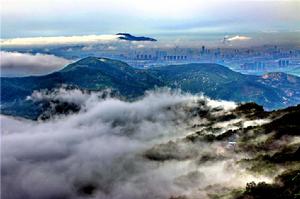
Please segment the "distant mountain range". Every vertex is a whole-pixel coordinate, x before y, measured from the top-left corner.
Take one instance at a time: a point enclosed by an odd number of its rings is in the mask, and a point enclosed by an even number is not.
[[[143,95],[145,91],[159,87],[167,86],[173,88],[178,88],[186,92],[197,93],[202,93],[212,98],[217,99],[230,100],[238,102],[255,102],[263,106],[268,109],[275,109],[297,104],[300,102],[300,77],[289,75],[282,73],[272,73],[262,76],[243,75],[218,64],[196,64],[173,65],[148,69],[136,69],[121,61],[104,58],[91,57],[87,57],[69,65],[59,71],[43,76],[34,76],[13,78],[1,77],[1,112],[5,114],[25,117],[35,119],[39,116],[45,107],[41,105],[26,99],[26,97],[31,95],[33,91],[37,90],[46,89],[50,90],[65,85],[81,89],[92,91],[110,88],[129,100]]]
[[[184,65],[178,65],[168,66],[150,69],[149,72],[167,85],[173,87],[181,88],[184,91],[195,93],[203,92],[206,95],[216,99],[232,100],[238,102],[255,102],[263,106],[268,109],[274,109],[296,104],[300,102],[300,78],[296,76],[290,75],[283,73],[272,73],[262,76],[246,75],[235,72],[226,67],[216,64],[186,64]]]
[[[119,33],[115,34],[121,37],[118,38],[122,40],[133,41],[151,41],[153,42],[158,41],[156,39],[148,37],[141,36],[141,37],[134,36],[128,33]]]

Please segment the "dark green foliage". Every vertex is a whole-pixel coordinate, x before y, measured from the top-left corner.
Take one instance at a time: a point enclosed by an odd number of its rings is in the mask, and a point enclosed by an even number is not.
[[[189,158],[193,156],[193,154],[191,153],[187,153],[180,148],[176,142],[170,141],[167,143],[158,145],[144,152],[144,157],[150,160],[155,161],[159,161],[178,160],[184,160]]]
[[[83,185],[79,187],[78,187],[77,191],[79,195],[86,196],[90,196],[94,194],[97,188],[96,185],[92,184],[87,184]]]
[[[61,115],[61,114],[65,115],[78,112],[80,110],[80,106],[74,103],[66,102],[61,102],[57,100],[53,100],[49,102],[43,102],[44,107],[45,107],[41,114],[39,115],[39,119],[44,120],[51,118],[51,116],[56,115]]]
[[[249,127],[240,132],[240,136],[238,145],[241,150],[244,150],[252,153],[273,151],[276,150],[281,150],[285,148],[284,144],[288,143],[288,140],[293,136],[300,136],[300,124],[299,120],[300,116],[300,105],[297,106],[270,112],[262,112],[258,115],[264,115],[272,122],[259,126]],[[262,142],[257,142],[256,138],[260,136],[265,136],[268,138]],[[280,143],[277,141],[281,139]]]
[[[277,119],[276,119],[270,123],[265,125],[266,133],[271,133],[269,132],[275,131],[276,133],[276,138],[278,138],[284,135],[300,135],[300,128],[299,123],[300,119],[300,106],[296,106],[293,111],[288,113]]]
[[[275,179],[275,183],[271,184],[268,184],[264,182],[257,183],[251,182],[247,184],[245,192],[240,196],[236,198],[239,199],[269,199],[267,198],[274,199],[295,199],[300,198],[300,170],[291,170],[293,171],[288,171],[280,175]]]
[[[278,152],[277,152],[273,155],[266,155],[262,157],[262,160],[265,161],[275,163],[284,163],[289,162],[300,161],[300,147],[284,147],[283,149]]]
[[[256,118],[254,119],[260,118],[264,118],[268,115],[267,114],[264,110],[263,106],[261,106],[253,102],[249,103],[247,103],[239,105],[235,110],[234,112],[239,115],[241,115],[251,119],[252,118]]]
[[[190,135],[186,137],[187,140],[193,142],[202,141],[207,142],[222,141],[226,140],[237,133],[235,132],[237,131],[231,130],[226,131],[226,132],[219,135],[209,134],[198,132],[197,132],[194,134]],[[210,130],[206,129],[204,130],[210,132],[208,131]]]

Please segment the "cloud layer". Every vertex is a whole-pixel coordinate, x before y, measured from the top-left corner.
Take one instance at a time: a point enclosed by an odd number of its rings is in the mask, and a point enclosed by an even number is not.
[[[195,123],[203,123],[207,122],[205,118],[198,117],[195,111],[206,111],[216,115],[228,112],[236,106],[234,103],[210,100],[202,96],[195,96],[164,90],[153,92],[148,92],[144,98],[133,102],[125,102],[115,98],[102,98],[102,92],[88,94],[78,90],[69,91],[63,90],[57,90],[54,94],[48,93],[34,94],[31,98],[46,99],[52,98],[75,103],[81,106],[81,112],[65,116],[58,116],[46,121],[40,121],[36,122],[1,116],[2,132],[2,197],[8,199],[73,198],[108,198],[112,199],[121,198],[125,199],[146,198],[169,198],[173,196],[185,194],[192,196],[206,198],[205,192],[200,190],[210,184],[221,183],[232,186],[243,186],[246,182],[255,179],[242,171],[233,163],[233,159],[219,161],[199,166],[197,157],[183,161],[170,160],[158,163],[145,158],[143,154],[149,149],[162,143],[166,143],[170,140],[180,139],[190,133],[190,127]],[[209,145],[205,143],[200,143],[196,145],[181,145],[182,152],[196,151],[201,154],[205,152],[218,153],[226,149],[220,145]]]
[[[251,39],[251,37],[245,36],[236,35],[236,36],[229,37],[228,36],[227,41],[246,41]]]
[[[61,45],[80,44],[101,43],[117,41],[120,36],[116,35],[85,35],[81,36],[68,36],[48,37],[41,37],[23,38],[3,39],[1,41],[1,45],[5,47],[6,46],[38,46],[57,45]]]
[[[46,74],[60,69],[71,62],[72,61],[68,60],[53,55],[39,54],[31,54],[27,53],[11,52],[1,51],[1,76],[18,76],[37,75]]]

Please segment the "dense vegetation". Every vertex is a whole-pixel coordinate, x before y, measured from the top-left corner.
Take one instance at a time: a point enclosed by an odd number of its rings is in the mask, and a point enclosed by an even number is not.
[[[159,87],[166,86],[174,88],[179,88],[186,92],[197,93],[203,93],[212,98],[217,99],[232,100],[238,102],[255,102],[263,106],[268,109],[274,109],[296,104],[300,102],[300,79],[299,77],[278,73],[269,74],[261,77],[257,76],[243,75],[220,65],[214,64],[196,64],[174,65],[149,69],[147,70],[136,69],[120,61],[102,58],[88,57],[69,65],[60,71],[44,76],[36,76],[12,78],[1,78],[1,111],[5,114],[24,116],[30,118],[35,119],[40,112],[39,108],[32,102],[25,100],[27,96],[30,96],[34,90],[51,89],[57,88],[63,85],[92,91],[110,88],[117,92],[122,96],[128,99],[132,99],[143,95],[145,91]]]
[[[149,160],[160,162],[173,160],[174,161],[182,161],[197,158],[199,166],[212,164],[215,162],[235,159],[235,163],[241,170],[245,169],[244,173],[248,173],[255,176],[266,176],[272,180],[272,182],[264,182],[266,181],[255,182],[249,181],[245,187],[240,189],[230,188],[225,184],[217,184],[213,187],[209,186],[204,189],[209,198],[218,199],[265,199],[269,198],[280,199],[293,199],[300,198],[300,144],[299,140],[300,132],[300,125],[299,121],[300,111],[300,105],[276,111],[266,112],[259,106],[253,103],[239,105],[235,110],[228,114],[215,116],[208,112],[198,112],[199,117],[208,119],[207,123],[193,126],[194,132],[184,138],[157,145],[145,152],[144,156]],[[220,154],[216,152],[203,153],[201,149],[201,143],[208,143],[212,145],[225,146],[226,150]],[[256,125],[245,127],[241,121],[234,121],[238,118],[243,118],[250,121],[262,119],[270,122],[260,125]],[[215,124],[222,122],[231,122],[234,130],[230,129],[226,131],[222,128],[216,127]],[[174,198],[190,198],[183,195]],[[192,179],[196,174],[190,173],[189,175]],[[234,158],[239,156],[243,158]]]

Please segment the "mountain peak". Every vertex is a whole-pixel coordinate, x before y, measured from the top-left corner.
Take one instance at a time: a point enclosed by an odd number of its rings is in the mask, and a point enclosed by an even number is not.
[[[77,61],[67,66],[63,69],[62,68],[61,72],[66,72],[72,70],[74,70],[80,68],[99,69],[107,68],[111,67],[116,68],[131,68],[127,63],[117,60],[101,57],[94,57],[91,56],[84,58]]]

